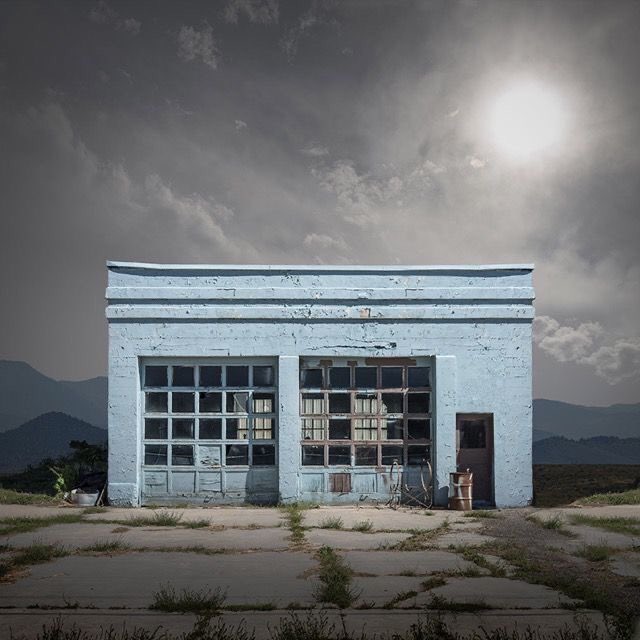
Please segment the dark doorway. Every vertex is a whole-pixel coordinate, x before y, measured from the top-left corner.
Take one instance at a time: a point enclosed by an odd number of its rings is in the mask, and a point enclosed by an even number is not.
[[[457,471],[464,471],[470,469],[473,474],[473,503],[488,504],[493,504],[493,414],[456,414]]]

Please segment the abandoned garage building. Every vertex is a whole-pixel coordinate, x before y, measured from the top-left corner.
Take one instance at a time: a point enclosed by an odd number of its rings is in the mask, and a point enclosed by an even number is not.
[[[203,503],[268,503],[305,500],[324,503],[387,502],[396,472],[406,487],[429,482],[435,504],[446,505],[451,471],[472,469],[474,501],[504,507],[528,505],[532,495],[532,334],[533,306],[532,265],[438,266],[318,266],[166,265],[108,262],[109,383],[109,501],[123,505],[187,501]]]

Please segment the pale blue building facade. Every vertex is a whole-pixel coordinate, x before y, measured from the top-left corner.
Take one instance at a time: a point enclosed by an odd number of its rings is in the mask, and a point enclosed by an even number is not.
[[[433,502],[446,505],[450,473],[464,467],[474,470],[474,499],[500,507],[525,506],[532,498],[532,336],[533,304],[532,265],[432,266],[335,266],[167,265],[109,262],[107,291],[109,338],[109,498],[112,504],[129,505],[187,502],[203,504],[310,500],[324,503],[383,502],[389,498],[390,472],[394,459],[406,478],[422,472],[427,460],[433,471]]]

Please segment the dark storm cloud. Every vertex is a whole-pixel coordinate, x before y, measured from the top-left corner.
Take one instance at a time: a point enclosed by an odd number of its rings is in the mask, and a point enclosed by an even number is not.
[[[54,375],[76,377],[103,373],[105,346],[103,311],[104,259],[190,262],[536,262],[538,322],[537,394],[593,403],[637,399],[639,283],[639,168],[638,77],[640,4],[628,2],[287,2],[240,0],[216,3],[115,2],[11,3],[1,4],[0,61],[3,215],[3,292],[12,303],[3,315],[3,356],[25,359]],[[500,155],[488,136],[487,109],[498,94],[516,80],[531,76],[559,93],[569,114],[569,130],[561,146],[518,166]],[[558,389],[556,370],[567,372]]]

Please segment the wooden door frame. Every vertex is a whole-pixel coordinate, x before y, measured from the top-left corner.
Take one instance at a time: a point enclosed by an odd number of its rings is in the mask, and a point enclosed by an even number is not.
[[[495,506],[495,460],[494,437],[494,413],[482,413],[474,412],[470,413],[460,412],[456,412],[456,470],[458,470],[459,440],[459,428],[461,420],[473,420],[488,419],[489,433],[486,435],[487,439],[486,443],[490,462],[489,466],[491,475],[489,484],[490,486],[490,504]]]

